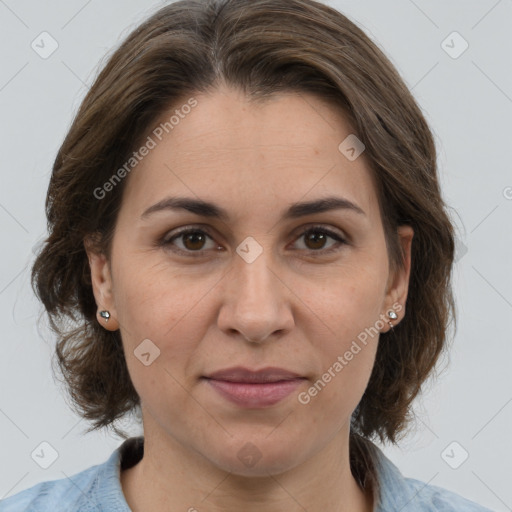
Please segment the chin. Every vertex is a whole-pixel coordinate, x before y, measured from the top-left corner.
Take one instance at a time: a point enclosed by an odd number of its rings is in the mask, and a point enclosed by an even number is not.
[[[256,435],[254,440],[241,441],[235,442],[232,446],[223,448],[211,461],[220,468],[233,474],[242,477],[267,477],[270,475],[277,475],[292,469],[301,463],[297,455],[304,457],[304,450],[297,451],[296,447],[297,443],[290,442],[289,444],[279,441],[279,443],[260,440],[259,441]]]

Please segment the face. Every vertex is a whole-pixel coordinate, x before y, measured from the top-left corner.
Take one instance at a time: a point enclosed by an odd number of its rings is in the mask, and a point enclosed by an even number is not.
[[[128,176],[112,244],[111,260],[89,250],[94,290],[98,308],[111,311],[108,329],[120,328],[129,372],[142,403],[145,434],[200,454],[218,468],[242,475],[278,473],[326,452],[329,443],[338,438],[348,439],[349,419],[365,390],[374,363],[379,333],[389,330],[387,312],[392,308],[403,319],[409,275],[411,228],[401,227],[398,233],[407,258],[404,269],[391,275],[377,197],[364,154],[351,161],[337,147],[354,131],[340,112],[312,95],[286,93],[263,103],[251,103],[240,92],[223,88],[209,95],[194,95],[196,102],[162,138],[151,135],[156,144]],[[302,377],[286,383],[232,385],[204,378],[214,372],[238,366],[253,370],[276,366]],[[345,207],[316,211],[296,208],[286,215],[294,203],[313,202],[329,197],[346,200]],[[185,198],[214,204],[225,216],[211,216],[211,210],[179,208],[169,198]],[[175,107],[154,124],[167,121],[175,111]],[[247,462],[257,457],[256,465]]]

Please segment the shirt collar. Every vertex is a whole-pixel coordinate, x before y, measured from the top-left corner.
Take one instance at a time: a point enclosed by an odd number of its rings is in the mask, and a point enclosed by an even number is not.
[[[379,447],[372,443],[373,459],[375,462],[379,487],[379,495],[374,506],[373,512],[391,512],[401,510],[406,510],[405,508],[415,497],[417,493],[407,484],[406,480],[396,465],[392,463],[390,459],[385,456],[383,452]]]

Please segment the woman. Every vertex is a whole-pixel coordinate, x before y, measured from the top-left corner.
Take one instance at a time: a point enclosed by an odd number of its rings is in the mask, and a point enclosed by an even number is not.
[[[47,197],[48,238],[33,267],[33,283],[59,337],[56,353],[78,411],[96,428],[109,427],[126,438],[114,423],[131,411],[141,415],[144,437],[126,439],[105,463],[87,469],[71,478],[39,484],[0,502],[0,510],[129,510],[362,511],[431,510],[475,511],[488,510],[445,489],[404,478],[371,439],[396,442],[405,431],[412,402],[446,345],[448,324],[455,313],[450,279],[454,253],[454,232],[439,190],[433,136],[420,110],[391,63],[360,29],[339,12],[311,0],[185,0],[166,6],[135,30],[112,56],[87,95],[56,158]]]

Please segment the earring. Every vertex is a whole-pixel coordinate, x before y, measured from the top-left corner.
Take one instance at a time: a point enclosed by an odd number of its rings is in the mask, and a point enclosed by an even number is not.
[[[391,310],[389,311],[388,312],[388,317],[394,320],[398,318],[398,315],[394,312],[396,311]],[[394,327],[391,321],[387,321],[390,326],[392,330]]]
[[[99,312],[100,317],[102,317],[105,321],[107,323],[111,316],[109,311],[103,310]]]

